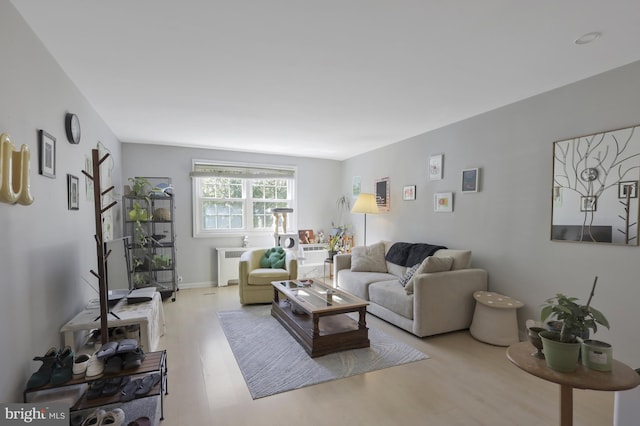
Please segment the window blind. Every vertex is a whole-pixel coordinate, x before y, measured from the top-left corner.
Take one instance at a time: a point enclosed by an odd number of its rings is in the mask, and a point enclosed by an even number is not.
[[[250,165],[238,165],[210,163],[194,161],[193,166],[193,170],[190,174],[191,178],[212,177],[241,178],[250,179],[289,179],[295,177],[295,169],[291,168],[272,166]]]

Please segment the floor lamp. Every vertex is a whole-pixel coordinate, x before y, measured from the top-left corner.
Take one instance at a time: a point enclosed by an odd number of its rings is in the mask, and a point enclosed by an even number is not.
[[[366,247],[366,218],[367,214],[378,214],[378,209],[375,195],[370,193],[360,193],[352,209],[351,208],[351,213],[360,213],[364,214],[364,244]]]

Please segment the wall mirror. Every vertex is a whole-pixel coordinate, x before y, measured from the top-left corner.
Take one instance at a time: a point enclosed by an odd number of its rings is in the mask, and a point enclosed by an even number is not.
[[[551,239],[558,240],[638,246],[638,230],[639,208],[638,188],[640,177],[640,126],[626,128],[554,142],[553,153],[553,173]]]

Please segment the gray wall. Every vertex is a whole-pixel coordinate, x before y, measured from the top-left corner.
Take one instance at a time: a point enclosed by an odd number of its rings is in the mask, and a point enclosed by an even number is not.
[[[67,173],[78,176],[84,189],[83,169],[85,159],[100,140],[111,152],[115,160],[114,183],[120,185],[120,143],[45,49],[10,3],[2,1],[0,5],[0,55],[2,62],[0,85],[0,132],[9,134],[18,148],[25,143],[31,151],[30,172],[30,188],[35,201],[30,207],[0,203],[0,320],[0,402],[21,402],[22,390],[29,376],[41,364],[30,360],[37,355],[43,355],[50,346],[60,347],[61,342],[59,328],[84,306],[89,299],[98,296],[90,286],[97,288],[97,281],[88,271],[96,266],[93,206],[82,191],[79,211],[67,211]],[[56,180],[38,175],[37,129],[44,129],[57,139]],[[81,121],[82,139],[79,145],[71,145],[65,139],[64,118],[67,111],[78,113]]]
[[[176,201],[177,271],[182,278],[181,288],[217,284],[216,247],[239,247],[244,233],[214,238],[193,238],[192,225],[192,183],[189,177],[193,159],[296,166],[298,171],[297,205],[293,207],[298,220],[297,228],[295,224],[287,229],[294,232],[298,229],[329,230],[333,220],[337,220],[336,203],[339,193],[341,163],[336,161],[294,157],[256,154],[221,150],[195,149],[127,143],[123,143],[123,180],[137,176],[162,176],[171,177]],[[273,244],[272,233],[249,234],[250,246],[267,246]]]
[[[362,191],[372,191],[374,179],[389,176],[391,186],[391,212],[367,218],[367,242],[383,239],[429,242],[473,250],[473,265],[489,270],[490,289],[521,299],[527,306],[519,311],[521,327],[526,318],[539,318],[539,305],[559,291],[586,301],[595,275],[600,276],[593,305],[605,313],[613,329],[599,331],[597,337],[614,344],[614,356],[636,367],[640,366],[640,345],[636,326],[640,319],[637,303],[640,298],[639,267],[640,247],[630,247],[550,241],[551,190],[552,186],[552,144],[557,140],[640,124],[640,61],[609,72],[472,118],[345,161],[343,169],[343,190],[347,191],[353,176],[362,176]],[[480,193],[460,193],[461,169],[481,167]],[[433,193],[454,191],[454,213],[433,213]],[[429,155],[444,153],[444,180],[428,181],[427,166]],[[417,184],[417,201],[402,201],[402,185]],[[353,222],[361,233],[363,216],[353,215]]]

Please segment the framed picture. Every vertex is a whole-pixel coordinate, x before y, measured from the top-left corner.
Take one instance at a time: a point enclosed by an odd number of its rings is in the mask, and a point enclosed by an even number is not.
[[[416,198],[416,185],[408,185],[403,187],[403,200],[408,201],[415,200]]]
[[[67,173],[68,204],[68,210],[79,210],[79,179],[75,176]]]
[[[580,211],[583,212],[595,212],[597,208],[597,197],[595,196],[581,196],[580,205]]]
[[[436,193],[434,196],[434,212],[453,212],[453,195],[450,191],[445,193]]]
[[[429,180],[442,180],[443,176],[443,154],[438,154],[436,155],[432,155],[429,159]]]
[[[376,203],[378,207],[379,211],[383,211],[388,212],[390,209],[390,194],[389,177],[383,178],[375,181],[376,194]]]
[[[315,238],[313,230],[309,229],[310,230],[298,230],[298,232],[299,240],[300,244],[310,244],[315,243]]]
[[[618,183],[618,198],[625,199],[629,194],[629,198],[638,198],[638,181],[624,181]]]
[[[361,177],[359,176],[353,176],[352,179],[352,193],[353,199],[357,198],[361,191]]]
[[[39,130],[39,174],[47,177],[54,178],[56,177],[56,139],[52,136],[43,130]]]
[[[472,169],[466,169],[462,171],[462,193],[469,192],[478,192],[478,186],[479,168],[474,168]]]

